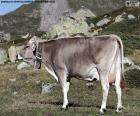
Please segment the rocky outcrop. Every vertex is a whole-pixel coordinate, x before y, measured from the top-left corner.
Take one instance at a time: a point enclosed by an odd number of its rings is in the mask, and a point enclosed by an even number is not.
[[[5,63],[8,59],[8,55],[6,50],[2,48],[0,48],[0,64],[5,64]]]
[[[58,22],[60,18],[61,17],[66,13],[64,12],[69,12],[69,10],[70,10],[68,5],[67,0],[55,0],[55,3],[47,3],[41,4],[41,11],[40,9],[41,15],[40,30],[42,31],[46,31],[51,27],[57,23],[58,23]]]
[[[90,17],[96,17],[89,9],[85,8],[83,8],[79,9],[76,13],[74,13],[69,14],[69,16],[66,15],[61,17],[58,23],[52,26],[50,30],[46,33],[46,37],[49,38],[53,38],[57,36],[58,37],[69,36],[78,35],[76,34],[87,36],[92,36],[96,34],[94,33],[90,33],[89,30],[90,28],[94,27],[94,24],[90,25],[87,24],[86,19]]]

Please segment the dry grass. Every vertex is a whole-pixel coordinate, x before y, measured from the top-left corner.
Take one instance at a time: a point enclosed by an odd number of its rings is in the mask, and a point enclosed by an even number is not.
[[[24,70],[18,71],[20,70],[16,70],[16,65],[13,64],[11,65],[0,66],[1,73],[0,74],[0,116],[88,116],[99,115],[99,109],[101,102],[102,96],[100,83],[96,82],[91,86],[90,87],[86,86],[86,82],[74,79],[72,80],[70,88],[70,91],[68,95],[69,97],[70,105],[69,109],[65,111],[61,110],[62,100],[62,95],[60,85],[59,87],[59,83],[56,88],[54,88],[53,92],[49,94],[43,95],[41,93],[41,82],[55,82],[49,74],[43,69],[36,71],[32,69]],[[139,112],[140,106],[140,90],[136,88],[126,88],[123,92],[123,101],[124,105],[126,108],[123,113],[117,114],[115,113],[116,107],[116,96],[113,85],[110,90],[109,96],[108,99],[108,109],[105,115],[106,116],[112,115],[115,116],[139,116],[140,114],[140,110]],[[16,81],[12,82],[11,83],[10,79],[15,79],[16,77]]]

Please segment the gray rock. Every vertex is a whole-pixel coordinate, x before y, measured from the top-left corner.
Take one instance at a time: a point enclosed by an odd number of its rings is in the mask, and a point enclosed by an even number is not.
[[[47,93],[51,93],[54,86],[55,88],[56,84],[57,83],[45,83],[47,84],[43,83],[42,84],[42,92],[40,93],[44,94]]]
[[[16,82],[16,78],[12,78],[14,79],[9,79],[10,82]]]
[[[41,31],[48,31],[48,29],[52,27],[54,25],[58,23],[60,18],[61,18],[62,15],[63,17],[64,12],[71,9],[69,7],[67,1],[68,0],[55,0],[55,3],[49,3],[49,1],[46,5],[46,3],[41,4],[41,11],[40,9],[41,13],[41,17],[40,28]]]
[[[84,20],[88,17],[96,17],[96,16],[93,12],[88,9],[84,7],[82,7],[82,8],[77,11],[77,12],[70,15],[70,17],[72,17],[77,20],[80,21],[86,21]]]
[[[120,22],[124,20],[123,15],[118,15],[117,17],[116,15],[115,22],[116,23]]]
[[[2,48],[0,48],[0,64],[4,64],[8,59],[7,55],[8,57],[8,55],[6,50]]]
[[[134,63],[130,58],[126,57],[124,57],[123,62],[124,64],[133,65],[134,65]]]
[[[107,18],[105,18],[103,19],[98,22],[97,22],[96,26],[99,27],[105,26],[104,25],[109,23],[111,20]]]
[[[17,54],[16,51],[16,47],[15,46],[11,46],[8,50],[9,58],[12,63],[15,63]]]
[[[21,62],[17,67],[18,71],[19,70],[26,68],[30,68],[32,66],[30,65],[29,64],[25,62]]]
[[[127,71],[135,69],[140,70],[140,66],[136,65],[133,65],[125,69],[125,72],[127,72]]]
[[[11,34],[10,33],[6,33],[4,39],[7,43],[8,42],[11,40]]]
[[[130,14],[128,16],[128,20],[135,20],[136,18],[134,15]]]

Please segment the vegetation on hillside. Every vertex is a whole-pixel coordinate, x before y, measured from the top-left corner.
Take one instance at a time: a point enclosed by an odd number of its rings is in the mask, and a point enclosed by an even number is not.
[[[72,9],[76,10],[80,9],[81,6],[83,6],[90,9],[91,11],[92,9],[92,12],[99,16],[100,15],[102,15],[109,12],[113,11],[117,9],[119,9],[125,5],[125,2],[121,0],[68,0],[68,2],[71,8],[74,8]]]
[[[23,34],[36,32],[40,24],[40,9],[39,11],[40,7],[39,4],[33,3],[29,4],[22,5],[19,9],[18,7],[18,9],[3,16],[0,16],[1,21],[2,21],[0,26],[0,30],[7,32],[9,32],[14,36],[20,35]]]

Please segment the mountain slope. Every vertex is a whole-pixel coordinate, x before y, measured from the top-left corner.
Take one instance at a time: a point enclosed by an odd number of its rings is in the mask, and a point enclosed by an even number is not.
[[[3,16],[0,16],[0,31],[9,32],[15,35],[27,33],[36,31],[38,28],[40,24],[40,9],[39,4],[31,3],[32,4],[27,4],[23,5],[19,8],[18,9]]]
[[[114,10],[119,8],[123,6],[124,5],[124,1],[120,0],[79,0],[66,0],[68,1],[62,0],[57,0],[56,2],[51,4],[49,3],[46,4],[46,3],[41,4],[41,8],[40,9],[40,4],[33,3],[24,5],[19,8],[16,10],[3,16],[0,16],[0,31],[11,32],[9,33],[20,34],[18,35],[23,34],[25,33],[37,31],[38,29],[42,31],[47,31],[49,27],[53,24],[57,23],[57,22],[64,12],[70,9],[78,10],[81,6],[84,6],[90,9],[95,13],[98,15],[106,13],[106,12]]]
[[[109,12],[113,11],[117,9],[119,9],[125,5],[125,0],[68,0],[68,2],[71,8],[76,9],[74,10],[78,10],[81,6],[84,6],[88,8],[92,11],[97,15],[101,15],[106,13]]]

